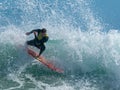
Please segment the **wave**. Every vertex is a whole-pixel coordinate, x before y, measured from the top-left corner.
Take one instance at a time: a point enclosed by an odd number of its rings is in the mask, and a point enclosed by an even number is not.
[[[0,81],[0,89],[7,90],[20,90],[18,89],[27,90],[57,90],[55,89],[62,90],[63,88],[66,90],[118,90],[120,87],[119,83],[120,77],[119,69],[120,67],[119,57],[120,51],[120,34],[118,30],[110,30],[107,32],[103,31],[106,29],[97,16],[96,17],[90,8],[91,3],[92,4],[91,0],[87,1],[88,0],[73,0],[69,1],[69,0],[64,1],[64,0],[59,1],[57,0],[51,1],[31,0],[13,1],[13,2],[5,0],[0,3],[2,3],[0,9],[2,10],[0,17],[4,16],[3,17],[0,22]],[[24,33],[35,28],[41,28],[45,26],[48,30],[48,33],[50,38],[46,45],[46,50],[43,54],[44,57],[54,63],[59,67],[64,69],[65,73],[63,74],[59,74],[50,70],[39,62],[35,60],[27,54],[26,49],[25,51],[26,46],[25,42],[35,37],[32,35],[28,37]]]
[[[76,87],[81,88],[77,85],[73,83],[75,82],[80,83],[85,80],[86,80],[93,85],[100,85],[99,88],[106,89],[113,88],[113,86],[117,86],[114,88],[120,88],[118,87],[117,87],[119,80],[116,80],[120,77],[119,70],[119,50],[120,48],[119,43],[120,45],[119,39],[120,37],[119,32],[115,31],[112,30],[112,31],[108,33],[100,32],[86,32],[76,31],[72,30],[65,33],[60,33],[59,31],[58,36],[54,37],[54,39],[51,38],[48,43],[45,44],[47,48],[43,55],[49,60],[50,60],[60,67],[64,69],[65,73],[62,75],[54,72],[50,70],[39,62],[33,60],[33,58],[29,57],[25,50],[25,42],[27,39],[23,31],[19,30],[18,29],[16,33],[16,30],[12,29],[12,31],[9,27],[9,30],[6,30],[0,33],[0,37],[1,39],[0,43],[1,49],[0,55],[1,61],[0,60],[1,74],[1,78],[6,77],[11,78],[14,82],[14,77],[16,77],[16,81],[15,79],[16,84],[20,84],[19,88],[24,86],[24,83],[29,83],[25,80],[29,78],[28,82],[32,82],[33,86],[37,84],[38,85],[40,81],[44,82],[46,88],[48,88],[46,84],[50,85],[51,84],[59,83],[72,84],[74,88]],[[24,79],[25,81],[22,82],[21,79]],[[59,78],[62,81],[58,82]],[[69,82],[70,83],[65,83],[65,82]],[[40,84],[41,86],[42,88],[42,84]],[[70,88],[72,87],[68,87],[66,88]],[[38,88],[40,88],[39,85]],[[117,84],[112,84],[115,83]]]

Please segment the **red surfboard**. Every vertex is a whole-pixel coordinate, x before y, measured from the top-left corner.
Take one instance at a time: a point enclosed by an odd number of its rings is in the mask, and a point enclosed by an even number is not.
[[[30,55],[39,61],[52,70],[58,72],[58,73],[62,73],[65,72],[61,69],[55,66],[54,64],[47,60],[42,56],[36,58],[36,56],[39,54],[37,53],[31,49],[29,48],[28,47],[27,51],[29,55]]]

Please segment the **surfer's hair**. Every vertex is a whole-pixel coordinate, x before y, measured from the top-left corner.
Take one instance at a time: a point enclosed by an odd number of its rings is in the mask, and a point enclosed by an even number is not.
[[[46,33],[48,31],[44,28],[41,29],[42,33]]]

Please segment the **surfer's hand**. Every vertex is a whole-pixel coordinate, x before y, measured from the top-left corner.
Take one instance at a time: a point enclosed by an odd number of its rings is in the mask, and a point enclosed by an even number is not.
[[[38,32],[33,32],[36,37],[37,33]]]
[[[26,35],[29,35],[31,33],[27,32]]]

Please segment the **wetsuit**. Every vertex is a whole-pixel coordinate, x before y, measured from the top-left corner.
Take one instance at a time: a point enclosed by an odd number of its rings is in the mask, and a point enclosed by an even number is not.
[[[33,40],[27,41],[27,44],[33,46],[34,46],[40,49],[39,55],[41,55],[45,49],[46,48],[44,44],[44,43],[48,41],[49,38],[46,33],[45,36],[43,36],[41,35],[42,31],[41,29],[36,29],[34,30],[33,30],[29,33],[37,32],[37,35],[35,34],[34,33],[35,37]]]

